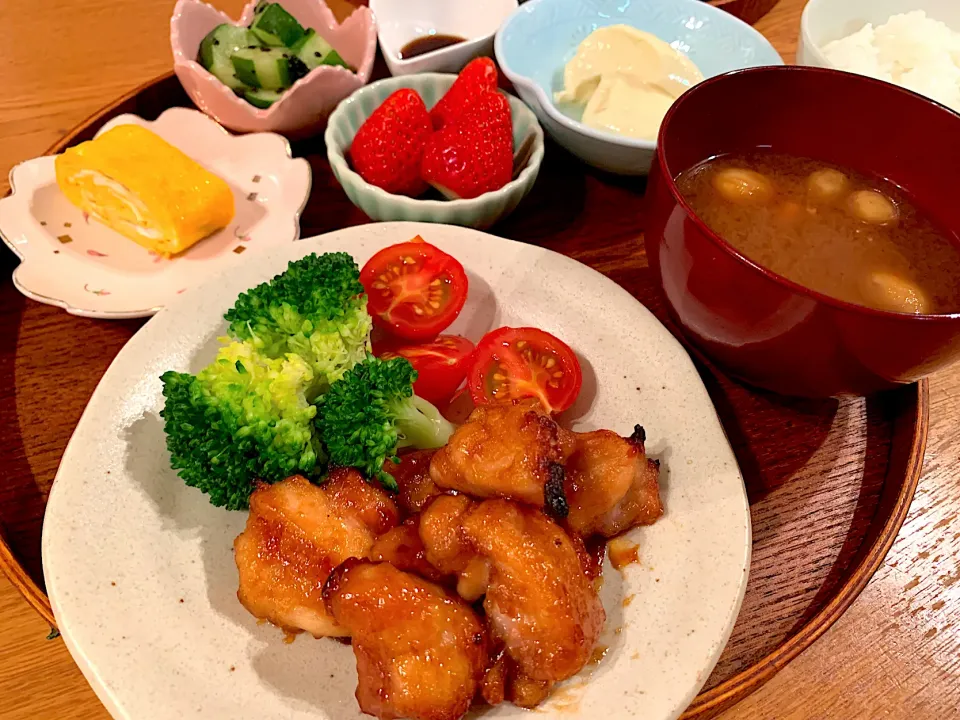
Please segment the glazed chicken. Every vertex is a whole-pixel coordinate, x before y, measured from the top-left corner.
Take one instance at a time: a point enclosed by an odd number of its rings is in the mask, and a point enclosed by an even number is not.
[[[438,487],[430,477],[430,466],[435,450],[417,450],[400,455],[400,461],[391,467],[390,472],[396,480],[398,487],[397,503],[404,512],[409,514],[418,513],[435,497],[447,491]]]
[[[362,711],[384,720],[407,718],[415,720],[457,720],[468,710],[483,678],[488,659],[486,633],[477,615],[466,603],[432,583],[383,563],[350,559],[331,573],[323,591],[328,609],[338,623],[350,631],[357,663],[358,681],[356,696]]]
[[[439,582],[450,575],[427,561],[423,542],[420,537],[420,516],[412,516],[405,521],[403,525],[391,529],[377,539],[369,553],[369,559],[374,562],[387,562],[398,569],[410,572],[432,581]]]
[[[524,675],[518,670],[517,665],[506,652],[504,648],[500,648],[485,674],[480,691],[482,700],[492,706],[499,704],[507,700],[518,706],[531,709],[549,697],[553,682],[535,680]]]
[[[573,532],[585,537],[596,534],[611,538],[635,526],[653,524],[663,513],[658,487],[659,463],[646,457],[644,445],[645,435],[642,427],[638,425],[630,438],[623,438],[608,430],[575,434],[575,450],[567,460],[565,468],[565,493],[569,508],[566,524]]]
[[[462,495],[437,497],[420,516],[420,533],[428,561],[442,571],[458,575],[457,593],[470,602],[484,596],[484,605],[492,641],[504,650],[486,675],[481,694],[491,704],[507,699],[528,708],[544,699],[554,683],[572,676],[588,662],[606,616],[588,572],[589,561],[578,538],[575,542],[561,527],[535,508],[504,500],[488,500],[478,503]]]
[[[606,541],[636,526],[653,523],[664,513],[659,494],[659,462],[646,458],[644,430],[638,425],[628,439],[608,430],[579,433],[563,430],[533,399],[478,406],[441,450],[409,452],[390,468],[400,490],[394,498],[352,470],[338,470],[319,488],[299,476],[255,490],[245,531],[234,542],[240,578],[239,599],[251,613],[289,630],[351,637],[359,677],[356,696],[362,710],[383,720],[459,720],[477,699],[492,705],[507,701],[531,709],[547,698],[555,684],[577,674],[591,658],[606,617],[597,592]]]
[[[235,539],[234,548],[239,577],[238,598],[245,608],[258,619],[266,620],[289,632],[307,631],[316,637],[347,635],[348,631],[337,624],[327,611],[321,593],[324,583],[333,569],[348,557],[366,557],[378,536],[396,526],[399,518],[397,506],[385,492],[367,483],[354,470],[335,470],[322,486],[316,486],[298,475],[272,485],[261,485],[250,497],[250,510],[245,530]]]
[[[572,449],[571,434],[564,431],[544,412],[536,400],[514,401],[478,406],[451,437],[447,445],[436,452],[430,466],[430,476],[438,486],[481,498],[506,498],[542,508],[553,517],[565,517],[567,509],[563,485],[564,479],[563,462]]]
[[[436,498],[420,515],[419,530],[420,536],[425,548],[426,559],[435,567],[445,573],[457,573],[462,571],[476,554],[475,550],[462,534],[461,527],[464,515],[476,505],[475,501],[464,495],[449,495]]]
[[[505,498],[544,508],[549,516],[567,519],[567,526],[572,532],[585,537],[596,534],[611,538],[637,525],[651,524],[663,514],[658,485],[659,463],[646,458],[643,427],[637,426],[630,438],[623,438],[608,429],[576,434],[560,428],[541,408],[534,399],[485,405],[476,408],[451,438],[447,446],[436,452],[430,465],[430,476],[436,486],[482,498]]]
[[[490,561],[490,575],[484,605],[492,637],[502,643],[518,670],[517,678],[549,684],[569,678],[580,670],[589,659],[605,620],[605,613],[592,582],[587,576],[576,548],[562,528],[538,510],[503,500],[487,500],[463,516],[462,533],[479,554]]]
[[[483,596],[489,583],[490,561],[478,554],[462,531],[463,518],[478,504],[465,495],[452,496],[439,496],[420,515],[419,532],[425,551],[425,558],[434,567],[445,574],[455,575],[457,579],[457,591],[467,602],[473,602]]]

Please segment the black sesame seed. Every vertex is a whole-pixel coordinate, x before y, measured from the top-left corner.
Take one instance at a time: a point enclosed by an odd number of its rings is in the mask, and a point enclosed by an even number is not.
[[[288,64],[288,72],[291,83],[294,82],[308,74],[309,70],[305,64],[296,56],[286,56]]]
[[[213,45],[217,46],[220,44],[218,39],[214,39],[213,41]]]
[[[319,51],[315,51],[314,53],[315,57],[319,57],[318,58],[322,57],[322,55]]]

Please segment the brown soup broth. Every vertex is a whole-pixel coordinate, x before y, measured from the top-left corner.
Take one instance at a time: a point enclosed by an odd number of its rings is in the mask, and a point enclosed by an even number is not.
[[[951,313],[960,311],[960,240],[936,225],[903,190],[891,182],[817,160],[760,150],[752,153],[720,155],[681,173],[676,180],[679,190],[696,214],[715,232],[752,261],[803,286],[851,303],[898,312]],[[842,189],[832,185],[828,194],[810,176],[826,169],[843,173]],[[743,177],[729,172],[745,170],[760,174],[759,192],[741,194],[744,183],[723,182]],[[884,224],[875,216],[878,203],[881,211],[894,210],[895,219]],[[856,202],[867,195],[875,201],[872,209]],[[873,191],[887,198],[877,200],[874,194],[859,191]]]

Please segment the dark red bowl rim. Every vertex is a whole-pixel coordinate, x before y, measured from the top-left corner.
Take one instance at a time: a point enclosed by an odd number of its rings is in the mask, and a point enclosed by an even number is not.
[[[816,291],[799,284],[760,265],[741,253],[706,224],[687,202],[676,185],[675,176],[668,165],[664,148],[667,129],[681,104],[705,88],[725,82],[730,77],[745,75],[788,72],[821,75],[840,75],[857,82],[883,86],[886,90],[908,97],[916,98],[950,114],[958,121],[958,134],[960,134],[960,114],[945,106],[924,96],[896,85],[869,77],[839,70],[807,66],[784,65],[780,66],[763,66],[734,70],[707,79],[689,89],[674,102],[664,117],[659,130],[656,153],[662,176],[675,200],[703,234],[727,254],[778,284],[815,300],[840,309],[883,318],[912,321],[945,322],[960,320],[960,312],[936,314],[919,314],[897,313],[848,302]]]

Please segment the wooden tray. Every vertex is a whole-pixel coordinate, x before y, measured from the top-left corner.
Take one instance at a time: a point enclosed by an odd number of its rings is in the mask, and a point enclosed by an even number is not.
[[[754,535],[752,570],[742,610],[726,652],[684,718],[709,718],[756,689],[817,638],[848,608],[880,565],[901,526],[918,484],[927,430],[928,396],[925,382],[872,398],[816,401],[788,399],[745,388],[700,362],[700,369],[737,456],[749,493]],[[5,473],[0,489],[0,565],[48,623],[55,623],[44,590],[40,558],[40,535],[45,501],[62,452],[93,389],[112,358],[143,321],[101,321],[78,318],[21,297],[8,278],[17,260],[5,251],[0,258],[0,461]],[[493,229],[497,234],[560,251],[610,276],[666,322],[666,315],[642,245],[644,180],[608,176],[587,168],[550,141],[536,187],[513,216]],[[301,221],[304,238],[369,220],[347,200],[328,167],[322,138],[298,143],[293,149],[313,166],[313,194]],[[91,137],[104,122],[127,111],[151,119],[170,106],[190,104],[172,73],[147,84],[83,122],[48,152],[53,153]]]
[[[752,24],[756,22],[773,8],[780,0],[708,0],[708,4],[718,7],[738,17],[747,23]]]

